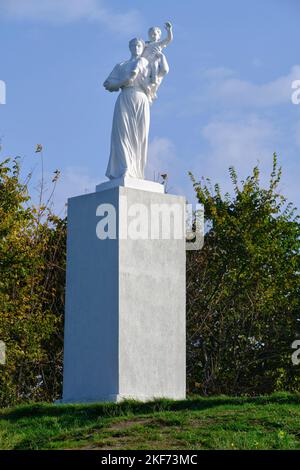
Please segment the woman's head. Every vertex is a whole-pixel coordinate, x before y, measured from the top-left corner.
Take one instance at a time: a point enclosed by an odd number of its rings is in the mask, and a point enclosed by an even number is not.
[[[129,48],[133,56],[140,56],[143,52],[145,45],[144,41],[142,39],[138,38],[134,38],[130,40],[129,44]]]
[[[161,31],[159,27],[152,27],[148,30],[148,34],[150,41],[156,42],[160,40],[161,36]]]

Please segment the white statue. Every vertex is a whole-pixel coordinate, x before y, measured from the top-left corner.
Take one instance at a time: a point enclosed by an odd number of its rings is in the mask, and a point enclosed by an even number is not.
[[[165,41],[160,41],[159,33],[153,33],[153,40],[145,44],[142,39],[134,38],[129,43],[131,58],[124,62],[117,64],[104,83],[105,89],[112,92],[121,90],[115,105],[112,128],[110,156],[106,174],[109,179],[119,178],[127,176],[134,178],[144,179],[144,172],[147,159],[149,126],[150,122],[150,105],[155,97],[157,89],[169,69],[166,59],[161,51],[172,39],[171,24],[165,23],[170,35]]]

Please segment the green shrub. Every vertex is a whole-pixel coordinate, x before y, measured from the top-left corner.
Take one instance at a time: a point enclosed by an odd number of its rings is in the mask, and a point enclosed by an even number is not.
[[[66,222],[52,214],[49,208],[40,204],[36,207],[29,197],[27,184],[20,184],[20,166],[17,160],[8,159],[0,164],[0,339],[5,342],[7,355],[5,365],[0,365],[0,407],[20,402],[36,400],[49,400],[54,398],[60,393],[61,381],[62,331],[65,253],[65,236]]]
[[[239,184],[235,169],[229,169],[235,195],[222,195],[218,184],[212,188],[209,180],[196,181],[191,174],[198,201],[204,205],[206,221],[209,229],[206,234],[204,248],[200,251],[188,252],[187,273],[187,323],[188,327],[187,350],[188,378],[189,390],[206,394],[248,394],[269,393],[280,390],[300,390],[300,367],[292,364],[291,357],[292,353],[291,344],[300,334],[300,238],[299,216],[295,216],[295,209],[278,191],[281,174],[275,154],[269,187],[265,189],[261,186],[258,167],[254,168],[253,174]]]

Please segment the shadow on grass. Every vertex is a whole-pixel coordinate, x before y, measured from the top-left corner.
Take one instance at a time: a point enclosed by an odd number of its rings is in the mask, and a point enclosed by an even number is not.
[[[190,396],[187,400],[175,401],[164,399],[158,399],[144,403],[130,400],[119,403],[103,403],[64,405],[44,404],[32,404],[20,406],[12,409],[5,409],[0,412],[0,420],[5,420],[13,422],[23,418],[52,417],[64,417],[71,420],[90,419],[97,417],[110,418],[130,415],[151,414],[157,412],[171,411],[174,412],[184,411],[203,410],[226,405],[235,406],[233,405],[241,406],[249,404],[261,405],[272,404],[300,404],[300,394],[282,393],[277,393],[269,396],[247,397],[229,397],[225,396],[213,397],[208,397]]]

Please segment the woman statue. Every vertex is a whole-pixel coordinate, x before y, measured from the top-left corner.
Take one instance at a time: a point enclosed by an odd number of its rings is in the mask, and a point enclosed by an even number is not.
[[[104,83],[106,90],[112,92],[121,90],[116,102],[114,112],[111,139],[111,145],[110,156],[106,174],[109,179],[118,178],[126,176],[134,178],[144,178],[144,172],[147,156],[150,115],[149,103],[150,99],[149,92],[149,65],[148,60],[141,56],[146,45],[142,39],[134,38],[129,42],[129,46],[131,53],[131,57],[129,60],[116,65],[111,73]]]

